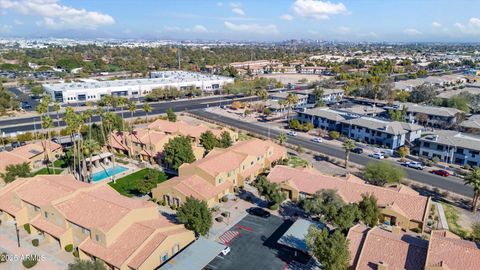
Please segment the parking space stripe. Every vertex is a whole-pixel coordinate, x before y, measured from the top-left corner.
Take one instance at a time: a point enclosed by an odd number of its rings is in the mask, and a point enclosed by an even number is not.
[[[226,245],[232,241],[233,239],[237,238],[240,234],[240,232],[238,231],[233,231],[231,230],[226,232],[218,238],[218,239]]]

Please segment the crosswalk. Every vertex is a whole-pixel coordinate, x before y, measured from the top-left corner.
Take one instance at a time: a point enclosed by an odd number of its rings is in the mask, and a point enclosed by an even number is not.
[[[231,230],[224,233],[224,234],[219,237],[219,241],[220,241],[226,245],[228,244],[234,239],[240,236],[240,232],[236,230]]]

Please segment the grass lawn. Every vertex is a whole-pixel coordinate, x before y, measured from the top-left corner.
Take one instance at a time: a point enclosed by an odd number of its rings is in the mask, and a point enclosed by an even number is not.
[[[116,179],[116,183],[110,182],[109,185],[111,186],[121,194],[125,196],[130,197],[141,195],[143,195],[138,192],[137,187],[139,181],[143,180],[145,176],[152,169],[146,168],[126,176],[117,180]],[[163,172],[159,172],[159,176],[156,183],[160,183],[172,177],[172,175],[168,175]]]
[[[468,230],[465,229],[458,224],[458,220],[459,218],[457,210],[452,206],[444,203],[442,203],[447,221],[450,231],[464,238],[468,237],[469,233]]]
[[[43,168],[39,170],[34,173],[33,172],[33,176],[40,175],[47,175],[49,174],[47,168]],[[59,174],[63,172],[63,169],[56,169],[50,168],[50,174]]]
[[[53,162],[53,166],[57,168],[66,168],[67,166],[63,159],[57,159],[57,160]]]
[[[305,167],[309,165],[309,163],[308,161],[301,158],[297,156],[289,156],[288,164],[293,167],[295,168],[298,167]]]

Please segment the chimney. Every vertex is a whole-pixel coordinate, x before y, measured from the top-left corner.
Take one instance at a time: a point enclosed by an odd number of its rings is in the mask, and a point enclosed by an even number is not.
[[[377,270],[388,270],[389,268],[388,269],[388,264],[387,264],[384,262],[380,261],[377,265]]]
[[[401,227],[397,226],[392,226],[392,233],[396,234],[400,234],[402,231]]]

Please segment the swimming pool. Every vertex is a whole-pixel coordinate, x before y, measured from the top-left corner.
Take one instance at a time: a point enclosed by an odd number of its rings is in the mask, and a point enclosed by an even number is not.
[[[114,166],[116,167],[111,167],[93,174],[93,182],[97,182],[109,177],[123,172],[128,170],[128,168],[121,166]]]

